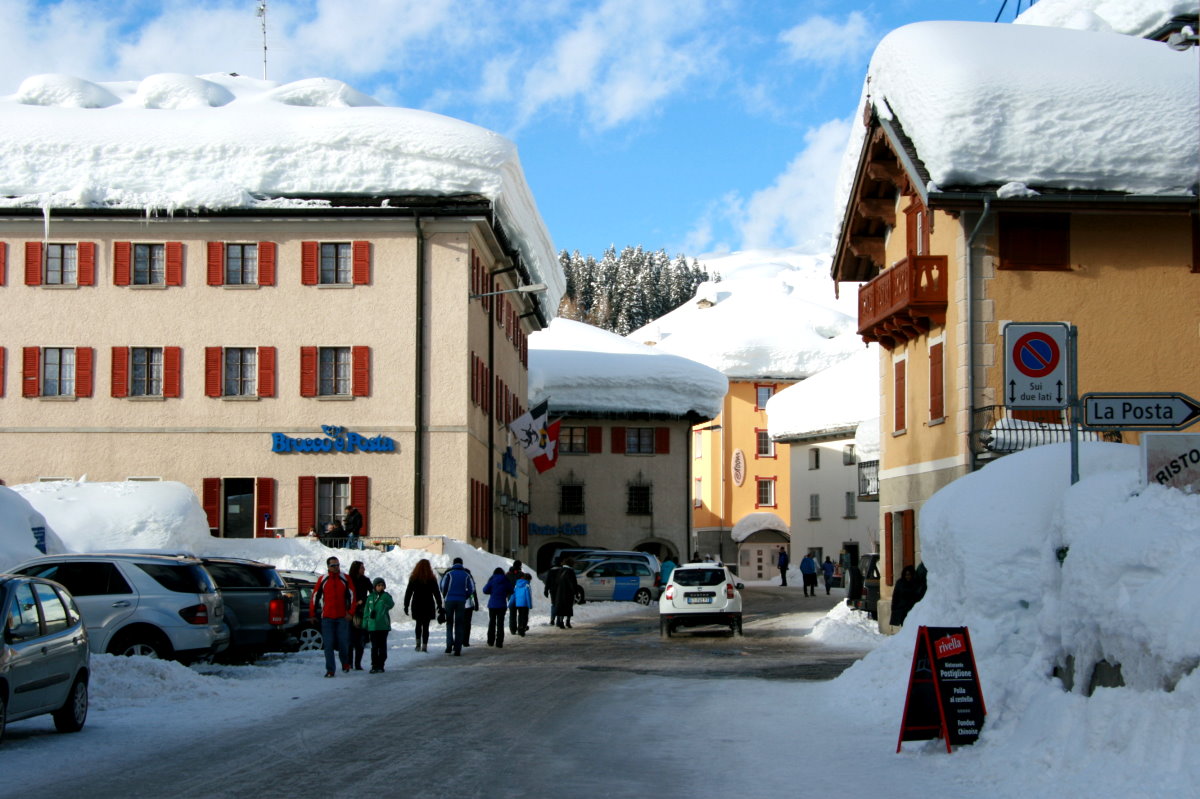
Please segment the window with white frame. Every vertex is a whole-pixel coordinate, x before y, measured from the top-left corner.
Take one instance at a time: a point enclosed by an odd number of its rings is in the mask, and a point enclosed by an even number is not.
[[[77,285],[77,244],[47,244],[44,272],[44,283],[48,285]]]
[[[320,347],[319,352],[319,377],[318,392],[320,396],[349,396],[351,392],[352,360],[350,347]]]
[[[756,505],[759,507],[775,507],[775,478],[756,478]]]
[[[75,396],[75,348],[44,347],[41,351],[41,396],[47,397],[58,396]]]
[[[326,523],[341,522],[344,518],[344,510],[350,503],[350,481],[348,477],[318,477],[317,482],[317,521],[319,525],[318,530],[324,530]]]
[[[130,351],[130,396],[158,397],[163,395],[163,348],[133,347]]]
[[[626,454],[655,454],[655,427],[628,427],[626,431]]]
[[[693,457],[698,459],[703,457],[703,439],[701,431],[693,431]]]
[[[764,410],[769,399],[773,396],[775,389],[774,385],[756,385],[756,410]]]
[[[559,452],[567,454],[587,454],[587,426],[582,426],[560,427],[559,442]]]
[[[224,351],[224,368],[223,379],[225,396],[257,396],[257,352],[255,347],[240,348],[236,347],[226,347]]]
[[[845,493],[845,518],[850,519],[856,518],[856,493],[849,491]]]
[[[258,262],[259,244],[225,244],[225,268],[224,281],[226,285],[258,285]]]
[[[165,244],[133,244],[133,270],[132,281],[133,285],[165,285]]]
[[[320,243],[319,281],[322,284],[351,284],[353,277],[352,244],[347,243]]]
[[[775,444],[766,430],[756,430],[756,456],[771,458],[775,457]]]
[[[820,495],[815,493],[810,495],[810,509],[809,520],[820,520]]]

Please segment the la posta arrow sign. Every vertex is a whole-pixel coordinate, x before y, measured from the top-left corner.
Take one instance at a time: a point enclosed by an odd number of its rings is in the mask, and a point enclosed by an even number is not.
[[[1083,424],[1085,428],[1106,429],[1119,428],[1128,430],[1165,431],[1185,429],[1200,420],[1200,403],[1188,395],[1176,392],[1160,392],[1102,393],[1085,393],[1081,398],[1083,409]]]

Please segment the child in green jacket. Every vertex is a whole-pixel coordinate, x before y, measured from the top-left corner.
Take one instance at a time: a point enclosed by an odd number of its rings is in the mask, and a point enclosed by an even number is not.
[[[371,674],[384,673],[384,663],[387,657],[387,638],[391,628],[390,611],[394,606],[394,599],[386,590],[386,581],[382,578],[376,578],[373,582],[373,589],[366,599],[363,611],[363,627],[369,636],[371,651]]]

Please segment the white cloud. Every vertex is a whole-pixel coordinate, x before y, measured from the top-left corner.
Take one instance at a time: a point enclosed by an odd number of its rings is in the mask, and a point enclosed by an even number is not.
[[[840,23],[827,17],[817,15],[796,26],[781,33],[779,38],[786,46],[788,57],[795,61],[807,61],[830,67],[835,67],[869,51],[877,38],[872,32],[865,16],[856,10],[847,15],[845,22]]]

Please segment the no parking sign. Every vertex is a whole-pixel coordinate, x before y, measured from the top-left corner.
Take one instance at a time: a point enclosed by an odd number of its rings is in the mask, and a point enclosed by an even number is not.
[[[1069,351],[1068,346],[1069,326],[1064,323],[1009,323],[1004,329],[1005,364],[1004,379],[1005,405],[1010,409],[1061,409],[1069,405]]]

